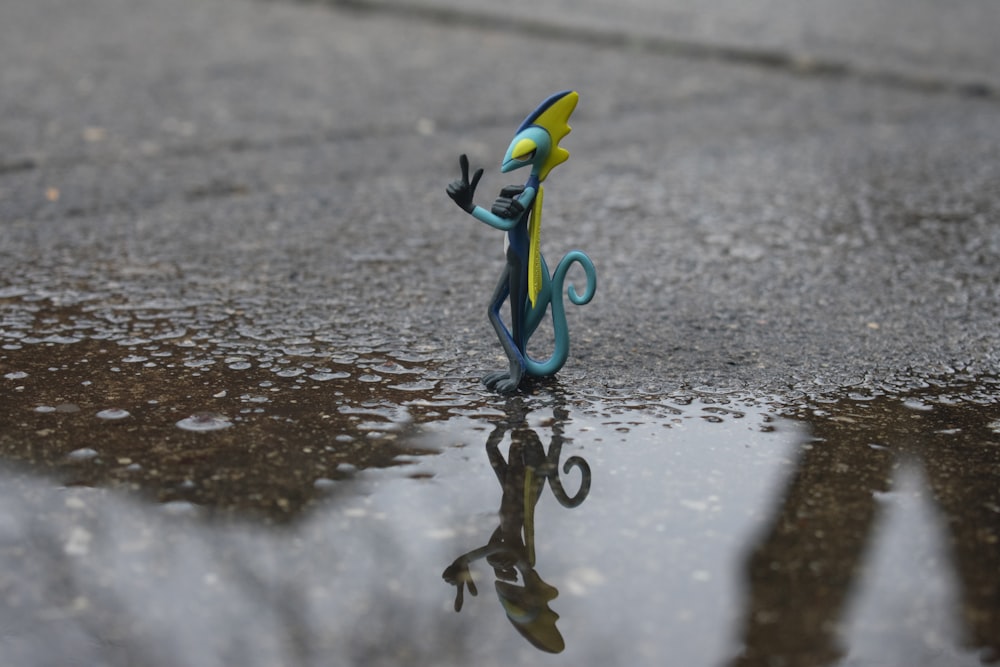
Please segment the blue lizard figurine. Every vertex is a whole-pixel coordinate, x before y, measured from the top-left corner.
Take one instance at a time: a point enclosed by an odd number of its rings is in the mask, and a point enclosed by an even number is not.
[[[579,99],[576,91],[564,91],[549,97],[522,122],[510,144],[501,167],[503,174],[528,165],[532,168],[525,184],[505,187],[489,211],[473,203],[476,188],[484,169],[477,169],[470,182],[468,157],[460,156],[461,179],[452,182],[447,189],[448,195],[462,208],[479,221],[506,232],[506,264],[489,305],[489,317],[509,361],[509,369],[486,374],[483,380],[487,387],[506,394],[515,391],[525,376],[542,377],[555,375],[568,359],[569,337],[563,301],[561,297],[568,270],[575,261],[585,270],[587,285],[582,296],[570,284],[566,296],[576,305],[588,304],[596,292],[596,271],[589,257],[579,250],[571,251],[564,256],[551,276],[540,250],[541,215],[544,190],[542,184],[552,168],[567,160],[570,153],[558,144],[571,130],[568,121]],[[555,349],[547,360],[537,361],[527,354],[527,344],[551,304]],[[500,315],[502,305],[509,297],[511,326],[507,327]]]

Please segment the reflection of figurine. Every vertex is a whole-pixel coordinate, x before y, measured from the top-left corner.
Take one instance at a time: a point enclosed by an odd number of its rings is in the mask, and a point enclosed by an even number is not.
[[[493,569],[496,578],[495,589],[509,620],[520,633],[538,649],[555,653],[563,651],[564,641],[556,626],[558,615],[548,605],[558,594],[557,589],[545,582],[535,570],[535,540],[534,509],[547,480],[558,501],[565,507],[576,507],[584,501],[590,490],[590,469],[585,460],[576,456],[568,458],[561,470],[568,473],[574,466],[582,472],[581,485],[574,497],[567,496],[559,477],[559,461],[563,441],[560,422],[567,415],[557,408],[552,441],[547,454],[536,432],[525,424],[523,412],[514,423],[505,422],[496,426],[486,442],[487,453],[503,490],[500,511],[500,524],[486,544],[459,557],[443,572],[443,579],[457,587],[455,609],[461,611],[466,584],[472,596],[478,594],[470,569],[471,562],[484,558]],[[506,461],[498,448],[508,429],[511,433],[511,442]],[[522,584],[517,586],[518,571],[522,578]]]
[[[561,296],[568,270],[575,261],[584,268],[587,280],[585,293],[579,296],[571,284],[566,294],[574,304],[583,305],[592,299],[596,290],[596,271],[587,254],[574,250],[565,255],[551,276],[540,250],[541,213],[544,190],[542,184],[551,169],[569,158],[569,153],[558,144],[570,131],[568,120],[577,103],[578,93],[566,90],[547,99],[521,123],[507,151],[500,171],[504,173],[526,166],[531,166],[530,176],[524,184],[505,187],[489,212],[473,203],[474,192],[484,170],[478,169],[469,182],[469,162],[465,154],[460,157],[462,177],[448,185],[447,193],[456,203],[478,220],[507,233],[506,265],[491,300],[489,318],[509,359],[509,369],[488,374],[484,379],[487,386],[504,393],[515,391],[525,374],[540,377],[554,375],[568,358],[569,338],[563,302]],[[556,346],[550,358],[543,362],[532,359],[526,351],[528,340],[540,323],[550,303]],[[510,298],[511,324],[509,330],[500,317],[501,305]]]
[[[852,589],[878,525],[880,505],[876,495],[891,490],[896,469],[902,464],[921,464],[931,498],[945,521],[949,553],[957,575],[967,645],[979,652],[983,664],[1000,663],[1000,449],[988,424],[996,423],[996,409],[986,408],[980,422],[968,419],[968,406],[955,407],[946,403],[934,404],[931,410],[915,412],[894,399],[882,398],[845,420],[811,420],[817,443],[803,451],[774,519],[749,556],[746,571],[749,598],[743,622],[741,654],[732,661],[732,667],[753,667],[772,664],[821,666],[839,663],[846,650],[837,637],[849,606]],[[871,446],[872,433],[906,433],[901,447]]]

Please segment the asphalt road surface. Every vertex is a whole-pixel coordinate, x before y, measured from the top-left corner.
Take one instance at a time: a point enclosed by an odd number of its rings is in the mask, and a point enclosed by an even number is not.
[[[477,197],[486,206],[505,181],[497,169],[507,142],[524,114],[555,89],[576,88],[582,96],[566,145],[573,157],[548,180],[543,251],[552,259],[573,247],[586,251],[598,266],[599,294],[590,306],[569,310],[573,350],[565,378],[611,388],[743,387],[756,391],[905,383],[914,377],[951,373],[990,374],[997,368],[998,112],[992,41],[981,36],[996,16],[993,4],[969,2],[934,23],[927,5],[887,24],[888,1],[849,22],[826,20],[820,1],[798,9],[777,4],[707,16],[681,3],[662,11],[636,3],[612,21],[595,2],[574,11],[511,12],[490,19],[484,4],[183,2],[139,3],[94,0],[84,3],[8,3],[3,10],[0,210],[4,291],[8,302],[40,297],[59,311],[81,302],[141,306],[165,297],[217,322],[216,333],[246,325],[268,331],[291,327],[306,335],[334,332],[348,341],[372,334],[444,347],[471,376],[501,361],[483,311],[502,264],[501,235],[465,216],[444,194],[462,152],[487,170]],[[692,25],[682,36],[672,27],[653,40],[651,15],[665,26]]]

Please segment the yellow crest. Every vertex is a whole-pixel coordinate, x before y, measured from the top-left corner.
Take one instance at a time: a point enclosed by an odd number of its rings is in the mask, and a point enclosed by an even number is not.
[[[532,120],[531,124],[543,128],[549,135],[551,139],[551,149],[547,158],[540,168],[538,178],[543,181],[551,169],[565,161],[569,158],[569,152],[565,149],[560,147],[559,142],[572,131],[568,121],[576,106],[579,98],[578,92],[569,91],[549,106],[542,113]]]

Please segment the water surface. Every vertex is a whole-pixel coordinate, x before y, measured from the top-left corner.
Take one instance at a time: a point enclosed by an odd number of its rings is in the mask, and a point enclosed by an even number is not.
[[[556,382],[533,386],[527,395],[501,399],[435,365],[432,356],[375,347],[314,361],[303,347],[262,363],[236,355],[195,366],[142,345],[114,346],[88,341],[25,344],[5,354],[0,497],[6,509],[0,528],[1,647],[8,664],[281,665],[515,664],[852,665],[973,665],[996,658],[1000,621],[1000,417],[992,381],[934,383],[906,396],[874,390],[797,399],[694,392],[638,396],[591,395]]]

